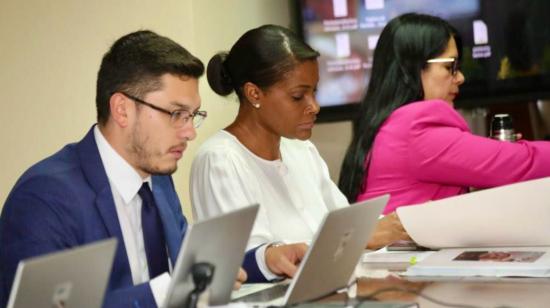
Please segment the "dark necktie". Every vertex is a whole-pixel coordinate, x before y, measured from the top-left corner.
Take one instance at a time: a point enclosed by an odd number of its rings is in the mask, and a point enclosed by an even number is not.
[[[152,193],[147,182],[144,182],[138,193],[142,200],[142,208],[141,213],[142,225],[142,229],[144,244],[148,265],[150,279],[168,271],[168,263],[163,228],[159,213]]]

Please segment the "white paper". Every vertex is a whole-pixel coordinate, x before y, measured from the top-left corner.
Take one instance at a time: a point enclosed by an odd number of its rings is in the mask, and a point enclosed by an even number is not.
[[[433,248],[468,247],[544,246],[550,246],[550,178],[544,178],[475,192],[418,205],[401,207],[397,209],[397,213],[404,227],[413,240],[421,246]]]
[[[472,248],[444,249],[433,254],[415,265],[408,268],[404,275],[417,276],[450,276],[454,277],[461,276],[522,277],[550,277],[550,247],[491,247],[487,248]]]
[[[421,261],[433,253],[435,251],[388,251],[385,247],[376,251],[364,253],[362,257],[361,261],[365,263],[406,263],[413,264]]]

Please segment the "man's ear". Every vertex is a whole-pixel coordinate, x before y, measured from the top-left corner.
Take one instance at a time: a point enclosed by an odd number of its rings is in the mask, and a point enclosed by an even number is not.
[[[252,105],[254,108],[258,109],[261,107],[260,100],[262,93],[262,91],[258,86],[251,82],[246,82],[243,87],[243,93],[245,97]]]
[[[128,112],[129,104],[132,103],[130,99],[124,95],[120,93],[114,93],[110,98],[109,102],[110,108],[110,115],[113,120],[118,126],[123,127],[127,127],[129,122],[128,116]]]

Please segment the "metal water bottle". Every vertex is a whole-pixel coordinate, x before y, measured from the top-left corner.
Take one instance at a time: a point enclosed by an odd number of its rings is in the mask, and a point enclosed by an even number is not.
[[[497,140],[513,142],[516,141],[516,135],[514,130],[511,116],[508,114],[497,114],[493,116],[490,129],[491,131],[491,135],[490,137]]]

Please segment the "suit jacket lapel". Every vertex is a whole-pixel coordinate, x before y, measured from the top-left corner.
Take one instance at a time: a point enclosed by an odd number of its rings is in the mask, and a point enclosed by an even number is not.
[[[110,237],[114,237],[118,239],[118,244],[115,262],[119,262],[121,266],[125,267],[125,271],[129,274],[130,283],[132,280],[131,273],[128,259],[120,225],[109,182],[98,150],[93,131],[95,126],[94,124],[85,137],[77,144],[77,150],[83,172],[87,179],[89,184],[96,193],[96,197],[95,204]]]

